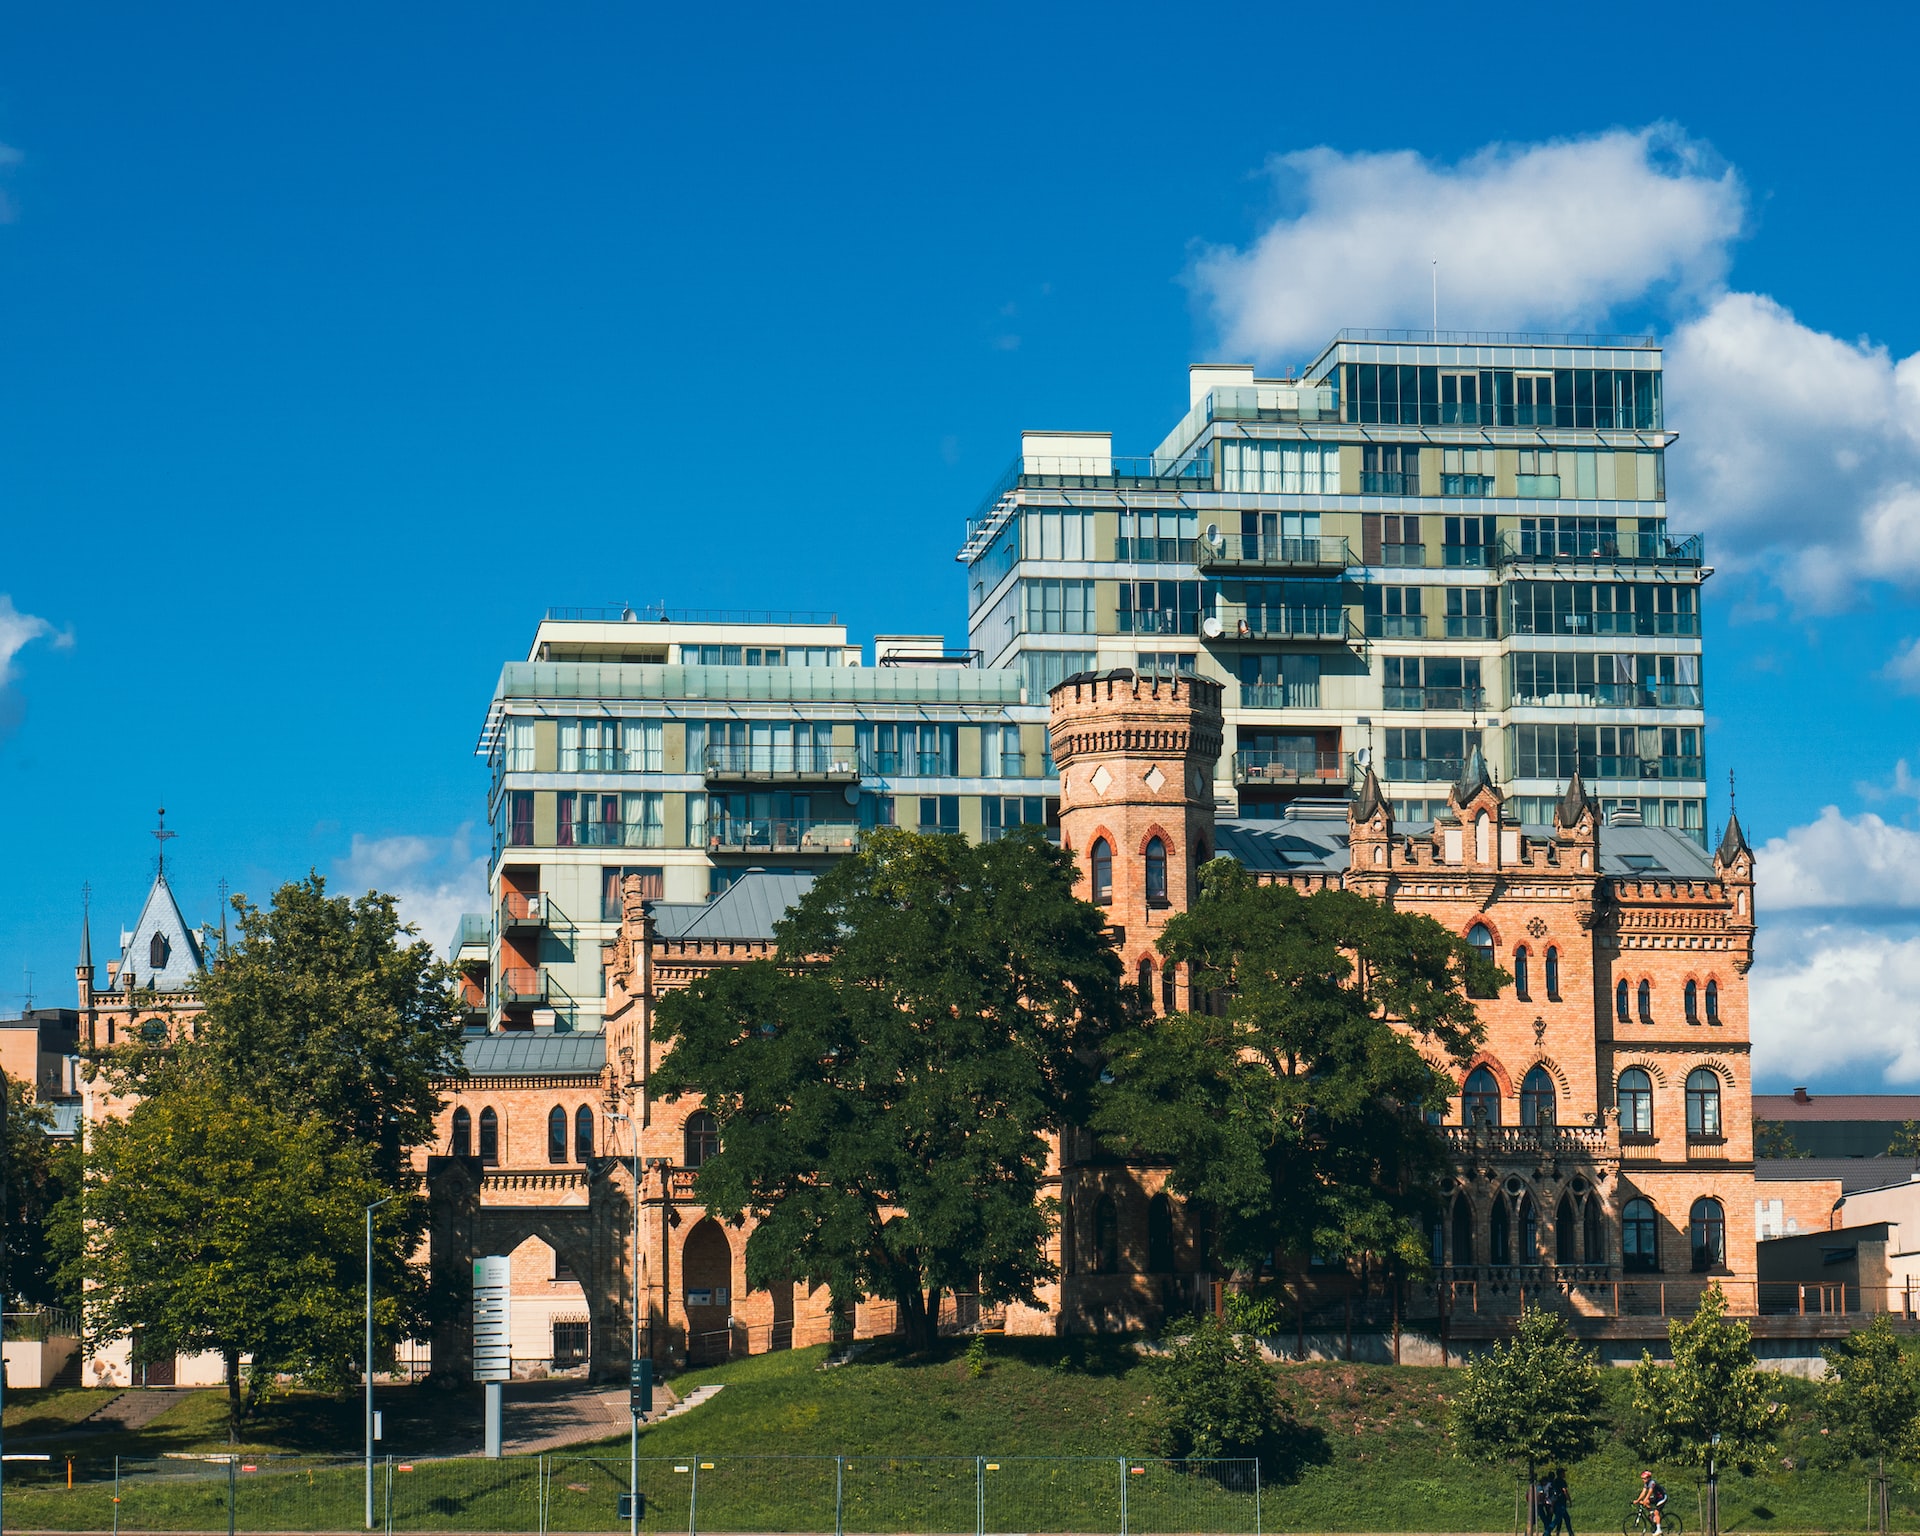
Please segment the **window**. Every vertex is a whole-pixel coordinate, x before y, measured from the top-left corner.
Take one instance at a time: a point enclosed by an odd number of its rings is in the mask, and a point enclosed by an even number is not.
[[[960,797],[952,795],[920,796],[919,830],[924,833],[958,836],[960,832]]]
[[[1583,1229],[1585,1262],[1589,1264],[1603,1264],[1607,1262],[1605,1250],[1605,1236],[1599,1198],[1590,1194],[1583,1202]]]
[[[1571,368],[1523,374],[1510,369],[1443,370],[1435,366],[1380,363],[1341,364],[1340,393],[1342,419],[1349,422],[1414,425],[1547,426],[1617,430],[1658,430],[1662,425],[1661,374],[1658,370]]]
[[[1143,956],[1138,962],[1137,969],[1138,984],[1143,1000],[1150,1003],[1153,995],[1154,968],[1151,958]]]
[[[1508,584],[1510,634],[1632,635],[1695,636],[1700,634],[1698,588],[1694,584],[1563,581],[1556,582],[1516,581]]]
[[[1512,1263],[1510,1235],[1510,1215],[1507,1201],[1503,1196],[1496,1194],[1491,1211],[1490,1232],[1490,1263],[1503,1266]]]
[[[1517,1263],[1531,1267],[1540,1263],[1540,1255],[1537,1210],[1529,1194],[1523,1193],[1519,1198],[1517,1206],[1518,1228]]]
[[[1370,586],[1363,589],[1363,606],[1367,635],[1380,638],[1419,638],[1425,635],[1421,588],[1416,586]]]
[[[1491,934],[1484,924],[1476,923],[1466,933],[1466,941],[1478,954],[1480,958],[1490,965],[1494,962],[1494,942]],[[1468,986],[1468,996],[1479,997],[1494,995],[1474,986]]]
[[[1475,1068],[1466,1078],[1462,1092],[1462,1125],[1470,1127],[1479,1124],[1497,1128],[1500,1123],[1500,1093],[1497,1079],[1486,1066],[1482,1065]]]
[[[1513,973],[1516,998],[1521,1001],[1530,1001],[1529,992],[1529,955],[1524,945],[1515,949]],[[1523,1123],[1532,1123],[1527,1120],[1523,1117]]]
[[[1100,905],[1110,905],[1112,897],[1112,858],[1110,846],[1104,838],[1097,838],[1090,851],[1090,862],[1093,903]]]
[[[1370,444],[1363,447],[1362,490],[1366,494],[1419,495],[1419,448],[1412,445]]]
[[[1447,448],[1442,450],[1441,494],[1445,496],[1486,497],[1494,495],[1494,453],[1493,449]]]
[[[1719,991],[1717,981],[1710,978],[1706,987],[1706,1012],[1708,1025],[1718,1027],[1721,1023],[1719,1004]]]
[[[1620,1129],[1623,1135],[1651,1136],[1653,1132],[1652,1084],[1649,1072],[1636,1067],[1624,1070],[1618,1079],[1616,1099]]]
[[[1561,1002],[1559,967],[1559,957],[1557,947],[1549,946],[1545,952],[1544,968],[1547,997],[1550,1002]]]
[[[1120,1250],[1117,1209],[1111,1196],[1102,1194],[1095,1206],[1093,1229],[1094,1245],[1092,1268],[1095,1273],[1110,1274],[1118,1271]]]
[[[1329,443],[1285,443],[1270,441],[1225,439],[1219,442],[1222,490],[1274,494],[1337,494],[1339,490],[1338,444]]]
[[[1528,1071],[1523,1081],[1520,1098],[1521,1125],[1526,1126],[1552,1126],[1556,1121],[1556,1092],[1552,1077],[1544,1067],[1537,1065]]]
[[[1618,1022],[1625,1024],[1631,1021],[1629,994],[1629,983],[1621,978],[1616,987],[1616,1013]]]
[[[508,841],[511,846],[521,847],[532,846],[534,842],[534,794],[530,791],[512,791],[509,796],[509,818]]]
[[[1624,1206],[1622,1222],[1623,1252],[1623,1269],[1632,1272],[1654,1272],[1659,1270],[1657,1240],[1657,1221],[1652,1203],[1644,1198],[1634,1198]]]
[[[1094,514],[1071,510],[1049,509],[1028,511],[1022,515],[1022,557],[1029,560],[1090,560],[1095,557]]]
[[[1023,670],[1028,699],[1043,703],[1053,687],[1057,686],[1065,677],[1092,670],[1095,666],[1096,654],[1091,651],[1022,651],[1018,663]]]
[[[499,1166],[499,1145],[498,1118],[495,1110],[491,1106],[483,1108],[479,1120],[479,1155],[483,1166]]]
[[[1558,466],[1558,455],[1551,449],[1521,449],[1518,453],[1518,472],[1516,480],[1516,495],[1523,498],[1537,498],[1556,499],[1562,495],[1562,481]]]
[[[1555,425],[1554,402],[1554,375],[1548,374],[1517,374],[1514,380],[1517,424],[1523,426],[1551,426]]]
[[[1047,798],[1038,796],[988,796],[982,798],[983,827],[982,832],[983,841],[997,841],[1008,833],[1026,826],[1045,827]]]
[[[1024,605],[1024,631],[1030,633],[1063,633],[1088,634],[1096,632],[1095,584],[1091,579],[1027,579],[1021,583]]]
[[[1447,516],[1442,521],[1443,543],[1443,563],[1450,567],[1491,567],[1496,564],[1496,522],[1493,516]]]
[[[1398,710],[1477,710],[1483,701],[1481,665],[1478,658],[1393,656],[1384,658],[1384,708]]]
[[[1248,708],[1318,708],[1320,704],[1321,658],[1308,654],[1252,651],[1243,653],[1238,660],[1242,706]]]
[[[1119,515],[1114,559],[1121,562],[1193,565],[1199,530],[1198,512],[1154,511],[1122,511]]]
[[[568,1119],[565,1109],[555,1105],[550,1111],[548,1118],[548,1146],[547,1153],[550,1163],[565,1163],[568,1159]]]
[[[1684,986],[1684,1010],[1686,1021],[1689,1025],[1698,1025],[1700,1021],[1698,1006],[1698,986],[1696,981],[1689,979]]]
[[[1166,848],[1162,840],[1157,836],[1149,840],[1144,854],[1146,900],[1150,906],[1164,906],[1168,904]]]
[[[1719,1200],[1703,1196],[1692,1204],[1690,1215],[1690,1226],[1693,1269],[1698,1273],[1725,1266],[1725,1225],[1723,1209]]]
[[[469,1110],[464,1105],[455,1109],[452,1119],[452,1130],[450,1152],[452,1156],[463,1157],[472,1156],[472,1118]]]
[[[1172,676],[1181,674],[1192,675],[1197,671],[1197,655],[1192,652],[1155,651],[1151,652],[1135,652],[1135,670],[1142,673]]]
[[[1174,1241],[1171,1202],[1167,1193],[1161,1192],[1151,1197],[1147,1205],[1148,1268],[1151,1273],[1160,1274],[1172,1273],[1175,1267]]]
[[[595,1125],[593,1112],[590,1106],[583,1104],[576,1109],[574,1124],[576,1160],[584,1163],[595,1154]]]
[[[1637,987],[1637,1006],[1639,1019],[1644,1024],[1654,1024],[1652,1009],[1650,980],[1642,979]]]
[[[683,1164],[689,1169],[698,1169],[720,1151],[720,1141],[717,1123],[708,1111],[700,1110],[690,1114],[683,1127]]]
[[[623,921],[623,880],[629,876],[638,876],[641,882],[640,893],[642,900],[660,900],[664,894],[663,868],[655,867],[603,867],[601,873],[601,920],[610,924]]]
[[[156,972],[163,970],[167,964],[170,956],[170,946],[165,936],[156,931],[151,937],[149,947],[149,968]]]
[[[989,724],[981,728],[982,774],[988,777],[1025,777],[1025,766],[1021,747],[1020,730],[1017,725],[997,725]]]
[[[1161,998],[1163,1011],[1169,1013],[1175,1010],[1177,1003],[1177,980],[1178,968],[1173,962],[1164,963],[1161,969]]]
[[[1117,624],[1120,634],[1193,635],[1198,634],[1201,608],[1202,584],[1197,581],[1128,581],[1119,583]]]
[[[1555,1262],[1559,1265],[1570,1265],[1577,1262],[1579,1231],[1574,1204],[1570,1196],[1563,1195],[1556,1210],[1555,1221]]]
[[[1491,589],[1451,586],[1446,589],[1446,617],[1445,632],[1447,638],[1493,638],[1493,625],[1497,603]]]
[[[1688,1137],[1717,1138],[1721,1135],[1721,1083],[1717,1074],[1708,1068],[1700,1067],[1690,1072],[1685,1084]]]
[[[552,1363],[555,1368],[576,1367],[587,1363],[590,1353],[590,1324],[585,1321],[555,1321],[552,1325]]]
[[[514,717],[508,723],[506,759],[505,769],[512,772],[530,772],[536,768],[536,728],[533,719]]]
[[[1472,1206],[1464,1195],[1455,1197],[1452,1210],[1452,1263],[1456,1265],[1471,1265],[1474,1261],[1474,1227]]]

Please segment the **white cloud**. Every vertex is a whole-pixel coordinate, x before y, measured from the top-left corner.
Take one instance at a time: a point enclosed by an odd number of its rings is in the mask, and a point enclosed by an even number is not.
[[[1920,639],[1910,639],[1900,646],[1882,670],[1882,674],[1903,693],[1920,693]],[[1900,766],[1905,769],[1904,760]]]
[[[1750,1012],[1756,1076],[1805,1082],[1877,1073],[1893,1084],[1920,1082],[1920,938],[1843,925],[1812,930],[1806,952],[1755,966],[1750,975]]]
[[[406,835],[374,839],[355,833],[348,856],[337,865],[339,881],[352,889],[373,888],[395,896],[402,919],[416,926],[435,951],[443,956],[454,938],[462,913],[487,910],[487,859],[470,851],[470,826],[463,826],[448,839]]]
[[[1768,840],[1756,853],[1756,882],[1761,911],[1819,909],[1920,909],[1920,833],[1889,822],[1870,811],[1848,818],[1830,804],[1813,823],[1793,828],[1784,836]]]
[[[1884,580],[1908,587],[1920,585],[1920,355],[1895,360],[1883,346],[1845,341],[1802,325],[1787,308],[1767,296],[1728,292],[1674,332],[1667,350],[1669,424],[1681,433],[1681,447],[1670,456],[1669,489],[1676,511],[1707,529],[1716,565],[1762,569],[1801,602],[1818,609],[1843,605],[1861,581]]]
[[[24,700],[11,685],[17,675],[13,660],[30,642],[54,633],[52,625],[45,619],[17,611],[9,594],[0,593],[0,741],[9,735],[24,713]],[[55,645],[62,648],[72,645],[71,634],[55,635]],[[5,163],[4,155],[0,155],[0,165]]]
[[[1342,326],[1427,327],[1431,322],[1432,260],[1439,259],[1440,319],[1446,329],[1592,329],[1596,318],[1654,292],[1707,295],[1717,290],[1745,216],[1745,194],[1736,173],[1719,165],[1708,150],[1669,124],[1529,145],[1492,144],[1456,165],[1435,163],[1415,153],[1346,154],[1324,147],[1273,157],[1268,169],[1298,207],[1263,230],[1248,249],[1208,249],[1195,263],[1192,280],[1218,321],[1227,352],[1266,361],[1304,360]]]

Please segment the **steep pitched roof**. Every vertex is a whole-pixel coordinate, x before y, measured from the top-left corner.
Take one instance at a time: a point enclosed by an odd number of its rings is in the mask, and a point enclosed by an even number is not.
[[[1456,804],[1464,806],[1483,790],[1494,788],[1480,747],[1477,743],[1472,748],[1460,778],[1453,786],[1453,797]]]
[[[1728,822],[1718,848],[1716,857],[1721,864],[1730,864],[1741,852],[1751,852],[1736,814],[1730,811]]]
[[[1578,825],[1583,814],[1593,814],[1597,825],[1598,814],[1577,767],[1555,812],[1555,824],[1562,828],[1572,828]]]
[[[189,927],[163,874],[157,875],[135,926],[122,936],[121,966],[116,983],[125,991],[136,985],[164,992],[183,992],[192,990],[196,973],[204,966],[205,958],[199,936]]]
[[[1355,821],[1366,821],[1371,819],[1384,808],[1385,800],[1380,784],[1370,764],[1366,769],[1353,805],[1352,815]]]

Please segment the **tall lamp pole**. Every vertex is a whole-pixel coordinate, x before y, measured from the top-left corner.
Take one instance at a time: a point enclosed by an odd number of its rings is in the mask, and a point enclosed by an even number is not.
[[[365,1529],[372,1531],[374,1524],[373,1442],[374,1438],[373,1333],[373,1212],[398,1197],[389,1196],[366,1206],[365,1353]]]
[[[630,1116],[609,1110],[608,1119],[628,1125],[630,1134],[633,1212],[631,1277],[632,1293],[630,1396],[630,1454],[629,1509],[630,1536],[638,1536],[639,1494],[637,1482],[639,1403],[633,1395],[633,1386],[640,1378],[640,1332],[642,1300],[640,1285],[641,1192],[641,1153],[637,1126]]]

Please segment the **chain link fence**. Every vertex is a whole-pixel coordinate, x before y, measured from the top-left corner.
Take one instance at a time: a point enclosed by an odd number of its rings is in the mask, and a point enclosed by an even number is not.
[[[725,1456],[629,1459],[557,1453],[503,1458],[376,1458],[372,1470],[372,1525],[367,1524],[368,1471],[362,1458],[284,1456],[123,1459],[97,1469],[69,1465],[7,1471],[4,1512],[7,1529],[105,1533],[226,1532],[535,1533],[706,1532],[986,1536],[991,1533],[1112,1533],[1117,1536],[1234,1536],[1261,1531],[1260,1469],[1254,1460],[1178,1461],[1139,1457]],[[637,1521],[629,1517],[627,1495],[638,1491]]]

